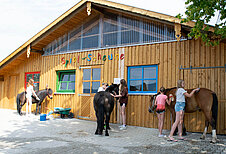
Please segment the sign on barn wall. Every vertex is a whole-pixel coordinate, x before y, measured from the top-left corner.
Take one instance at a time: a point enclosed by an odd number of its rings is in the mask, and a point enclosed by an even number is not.
[[[119,54],[122,55],[123,55],[123,59],[120,58],[119,60],[119,64],[118,77],[122,79],[124,79],[124,59],[123,61],[125,52],[124,48],[120,48],[119,50]]]
[[[66,67],[67,67],[68,64],[77,63],[81,62],[81,60],[87,60],[89,62],[104,61],[108,60],[110,61],[114,59],[119,60],[119,64],[120,76],[125,76],[123,75],[124,73],[124,56],[125,58],[124,51],[124,47],[123,49],[119,49],[119,54],[115,54],[105,55],[98,53],[97,57],[93,56],[92,54],[88,54],[88,56],[86,57],[80,57],[80,55],[76,56],[78,57],[72,57],[74,58],[67,59],[64,57],[61,58],[61,62],[60,63]]]

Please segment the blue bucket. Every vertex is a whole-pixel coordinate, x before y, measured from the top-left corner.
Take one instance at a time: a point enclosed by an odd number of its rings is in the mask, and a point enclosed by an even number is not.
[[[46,114],[41,114],[40,117],[40,121],[46,121]]]

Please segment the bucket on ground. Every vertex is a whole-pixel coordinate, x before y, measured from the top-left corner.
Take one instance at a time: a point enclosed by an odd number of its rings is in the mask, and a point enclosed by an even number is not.
[[[40,117],[40,121],[46,121],[46,114],[41,114]]]

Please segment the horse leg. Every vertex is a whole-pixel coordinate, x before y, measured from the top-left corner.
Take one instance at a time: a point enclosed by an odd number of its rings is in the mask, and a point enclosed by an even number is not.
[[[36,103],[36,110],[35,115],[37,115],[38,105],[38,103]]]
[[[18,101],[17,106],[18,114],[21,115],[22,115],[22,114],[21,110],[23,105],[20,99],[19,101],[18,99],[19,103]]]
[[[108,129],[106,129],[105,132],[105,136],[109,136]]]
[[[99,116],[99,112],[100,111],[96,112],[97,122],[97,128],[95,134],[96,135],[102,135],[103,131],[103,128],[101,128],[102,124],[100,123],[102,123],[100,117]]]
[[[107,120],[105,121],[106,123],[105,136],[109,136],[108,130],[110,130],[107,128],[111,128],[109,126],[109,120],[107,123]],[[107,119],[107,118],[106,117],[106,119]]]
[[[39,104],[39,114],[41,114],[41,103],[37,103]]]
[[[205,125],[205,129],[202,136],[200,137],[203,139],[205,139],[207,130],[209,125],[209,123],[212,127],[212,141],[210,142],[215,143],[217,142],[216,129],[216,124],[215,120],[211,117],[211,112],[204,112],[204,113],[206,120]]]
[[[98,112],[96,110],[95,115],[96,113],[97,123],[97,127],[95,133],[95,135],[98,135],[98,123],[99,119],[98,116]]]
[[[176,114],[174,109],[175,108],[170,106],[169,109],[171,113],[171,119],[172,117],[171,121],[172,125],[171,124],[171,128],[176,119]],[[176,136],[178,131],[178,130],[177,126],[173,134],[175,136]]]
[[[217,142],[216,129],[213,129],[212,132],[212,141],[210,142],[215,143]]]
[[[27,100],[26,99],[25,94],[23,98],[18,101],[20,101],[19,104],[19,114],[22,115],[21,108],[22,110],[22,108],[25,104]]]
[[[213,93],[212,96],[213,96],[213,100],[212,109],[211,108],[212,112],[212,116],[211,123],[210,123],[212,127],[212,143],[216,143],[217,142],[216,129],[217,122],[218,108],[218,101],[217,97],[215,93]]]
[[[216,129],[216,123],[214,119],[212,119],[210,123],[210,124],[212,127],[212,141],[210,142],[215,143],[217,142]]]
[[[106,126],[106,129],[110,130],[111,129],[109,125],[110,117],[110,113],[107,113],[105,122]]]
[[[187,135],[185,126],[184,121],[183,119],[183,126],[182,124],[183,129],[182,136],[186,136]]]
[[[105,123],[106,125],[105,136],[109,136],[108,130],[110,130],[109,123],[110,117],[110,113],[108,112],[107,111]]]
[[[104,125],[104,121],[102,121],[99,117],[98,124],[98,129],[97,127],[98,131],[98,135],[102,135],[103,133]]]
[[[203,133],[201,137],[199,138],[201,139],[205,139],[206,138],[206,134],[208,129],[209,124],[208,120],[205,120],[205,128]]]

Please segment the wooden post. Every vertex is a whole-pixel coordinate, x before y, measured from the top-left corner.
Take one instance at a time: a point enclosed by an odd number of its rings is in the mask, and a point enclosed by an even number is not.
[[[175,23],[175,34],[177,41],[180,41],[181,35],[181,24],[177,23]]]
[[[91,2],[87,2],[87,11],[88,17],[91,13]]]
[[[30,55],[30,51],[31,49],[29,44],[27,47],[27,57],[28,59]]]

